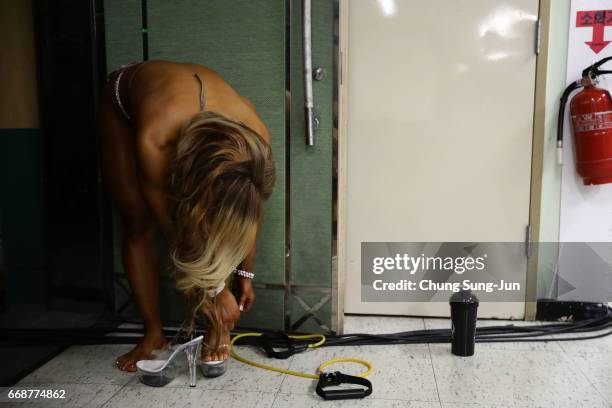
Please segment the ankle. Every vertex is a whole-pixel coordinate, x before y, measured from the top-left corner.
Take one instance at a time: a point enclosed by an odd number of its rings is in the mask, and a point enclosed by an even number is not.
[[[144,330],[145,334],[145,337],[153,338],[157,338],[164,337],[164,334],[163,329],[161,325],[149,325],[145,324]]]

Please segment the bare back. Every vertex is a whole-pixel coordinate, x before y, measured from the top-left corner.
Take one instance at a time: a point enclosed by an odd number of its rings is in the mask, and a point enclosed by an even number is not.
[[[200,110],[199,101],[200,85],[194,74],[198,74],[203,82],[205,101],[204,110],[215,112],[244,123],[269,140],[269,136],[254,107],[248,100],[239,94],[215,71],[200,65],[188,63],[178,63],[163,61],[150,61],[139,70],[130,87],[130,92],[132,103],[132,108],[136,115],[136,127],[139,133],[159,134],[155,129],[173,130],[162,135],[158,135],[158,142],[171,143],[177,138],[179,130],[183,123]]]
[[[138,211],[133,207],[146,207],[147,211],[163,229],[166,236],[170,239],[173,233],[167,205],[167,186],[169,174],[170,156],[183,124],[201,110],[199,93],[205,94],[203,110],[215,112],[246,124],[269,142],[270,136],[254,107],[248,100],[237,93],[218,73],[201,65],[163,61],[149,61],[137,70],[129,82],[122,90],[127,93],[126,108],[131,112],[132,120],[131,124],[121,115],[116,106],[113,92],[109,84],[105,90],[101,110],[101,136],[103,147],[102,165],[106,183],[121,211],[122,203],[127,202],[130,209],[125,209],[124,213],[131,214]],[[120,176],[117,169],[123,169]],[[202,90],[198,77],[202,80]]]

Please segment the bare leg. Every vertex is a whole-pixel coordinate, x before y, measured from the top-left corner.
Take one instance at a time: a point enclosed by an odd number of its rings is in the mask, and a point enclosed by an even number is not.
[[[123,265],[126,270],[133,296],[144,322],[145,334],[140,343],[130,352],[118,358],[118,365],[121,370],[135,371],[135,363],[139,360],[149,358],[151,351],[164,347],[166,343],[161,324],[159,305],[159,259],[156,249],[155,241],[156,229],[153,224],[149,225],[145,224],[143,229],[136,227],[128,221],[123,223]]]
[[[220,345],[227,345],[227,347],[221,347],[215,350],[214,350],[209,347],[202,347],[202,360],[206,362],[209,361],[220,361],[225,360],[229,358],[230,348],[230,331],[229,327],[225,326],[221,335],[220,340]],[[214,335],[214,331],[210,326],[207,330],[206,335],[205,344],[209,344],[209,339]]]
[[[139,360],[148,358],[153,350],[164,347],[166,343],[162,329],[159,306],[159,260],[155,244],[156,229],[154,220],[141,192],[134,150],[134,136],[131,129],[122,118],[118,116],[111,103],[112,91],[108,86],[104,92],[99,115],[100,140],[102,153],[101,157],[102,171],[106,186],[121,214],[123,237],[123,264],[127,274],[134,298],[144,322],[145,328],[144,337],[133,350],[117,359],[118,367],[123,370],[136,371],[135,363]]]
[[[206,335],[205,344],[209,347],[203,347],[202,358],[205,361],[214,361],[225,360],[229,358],[230,346],[230,332],[240,317],[240,313],[235,296],[231,292],[227,286],[221,293],[217,295],[216,302],[216,307],[222,320],[221,334],[219,348],[214,349],[210,346],[211,342],[210,339],[214,338],[214,329],[209,325]]]

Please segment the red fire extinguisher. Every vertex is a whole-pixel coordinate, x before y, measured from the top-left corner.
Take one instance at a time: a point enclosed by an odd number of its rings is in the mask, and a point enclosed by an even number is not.
[[[607,57],[585,69],[581,80],[574,82],[567,87],[561,99],[560,111],[558,125],[557,147],[560,155],[563,143],[562,135],[563,127],[563,116],[567,100],[572,91],[581,87],[585,87],[571,99],[570,106],[571,122],[573,127],[576,168],[577,172],[583,179],[584,185],[595,185],[612,183],[612,99],[608,91],[596,86],[598,75],[612,73],[612,71],[599,70],[600,65],[612,59],[612,57]]]

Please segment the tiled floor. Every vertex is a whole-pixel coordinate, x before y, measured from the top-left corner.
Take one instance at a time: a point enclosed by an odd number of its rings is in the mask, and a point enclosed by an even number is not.
[[[571,342],[478,344],[475,355],[469,359],[452,356],[449,344],[385,346],[333,347],[298,354],[287,360],[273,361],[277,365],[299,371],[314,371],[321,361],[340,356],[356,356],[370,361],[376,369],[370,377],[374,386],[372,397],[357,401],[324,402],[314,393],[314,381],[263,371],[231,360],[227,374],[214,380],[199,377],[197,387],[189,389],[185,373],[163,388],[152,388],[141,385],[133,375],[116,370],[112,364],[116,356],[128,350],[129,346],[74,346],[25,378],[14,389],[65,389],[67,399],[51,402],[22,402],[18,404],[6,397],[6,390],[0,398],[0,406],[115,407],[143,408],[164,407],[289,407],[293,408],[322,406],[435,408],[538,407],[572,408],[577,407],[612,407],[612,336],[599,339]],[[449,320],[408,318],[346,316],[346,332],[379,333],[449,327]],[[241,348],[241,354],[262,360],[256,352],[247,348]],[[341,365],[337,368],[348,373],[360,371],[359,367]],[[479,321],[480,325],[493,324],[489,321]]]

